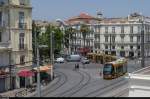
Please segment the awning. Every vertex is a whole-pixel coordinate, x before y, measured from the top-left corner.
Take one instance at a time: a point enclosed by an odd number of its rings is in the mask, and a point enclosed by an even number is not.
[[[46,71],[46,72],[51,69],[50,68],[49,66],[40,66],[40,71]],[[36,68],[32,68],[37,71],[38,70],[37,66]]]
[[[32,71],[25,69],[26,70],[21,70],[18,74],[18,76],[23,77],[29,77],[34,76],[34,73]]]

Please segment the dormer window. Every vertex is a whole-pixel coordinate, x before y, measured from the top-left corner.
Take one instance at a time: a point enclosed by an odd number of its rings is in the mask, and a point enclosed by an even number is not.
[[[25,5],[25,0],[18,0],[20,1],[20,5]]]

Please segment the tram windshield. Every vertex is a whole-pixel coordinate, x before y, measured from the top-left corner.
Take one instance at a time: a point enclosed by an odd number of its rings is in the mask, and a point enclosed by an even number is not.
[[[103,73],[106,74],[111,74],[112,72],[112,65],[110,64],[105,64],[104,66]]]

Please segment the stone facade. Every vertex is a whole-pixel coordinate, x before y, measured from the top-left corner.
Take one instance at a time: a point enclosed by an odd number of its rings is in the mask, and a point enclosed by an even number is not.
[[[96,17],[91,17],[93,16],[88,17],[86,16],[90,16],[88,14],[84,14],[84,18],[82,14],[77,17],[74,17],[66,21],[64,21],[66,24],[66,26],[70,26],[78,30],[80,30],[80,27],[83,22],[88,26],[91,32],[87,34],[85,46],[91,49],[91,52],[95,52],[98,53],[103,52],[107,54],[111,54],[124,57],[140,57],[141,47],[141,29],[143,25],[144,27],[144,32],[145,38],[144,36],[145,42],[145,56],[149,56],[150,54],[150,43],[149,45],[150,37],[150,18],[145,16],[143,16],[137,13],[130,14],[130,15],[126,17],[116,18],[104,18],[102,14],[98,12]],[[75,33],[76,39],[69,41],[72,42],[70,46],[74,45],[73,46],[74,51],[75,51],[75,47],[82,47],[83,45],[83,38],[81,32]],[[142,17],[144,20],[143,24],[139,21]]]
[[[13,83],[16,83],[15,87],[18,88],[20,87],[20,80],[18,76],[17,75],[18,72],[23,69],[31,69],[32,62],[28,62],[31,61],[32,61],[32,8],[30,2],[30,0],[0,0],[0,28],[1,26],[0,33],[0,66],[7,66],[15,64],[19,64],[18,65],[14,65],[12,77],[13,75],[16,82]],[[23,63],[26,62],[28,63]]]

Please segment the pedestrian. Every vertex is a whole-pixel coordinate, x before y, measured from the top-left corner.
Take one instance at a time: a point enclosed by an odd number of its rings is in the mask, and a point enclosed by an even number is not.
[[[74,68],[76,71],[77,68],[76,63]]]
[[[79,64],[77,64],[77,68],[79,71]]]

